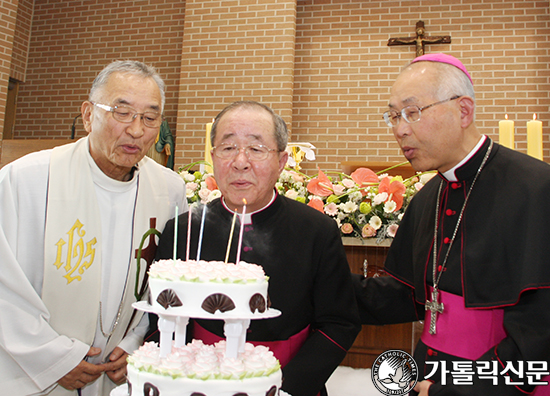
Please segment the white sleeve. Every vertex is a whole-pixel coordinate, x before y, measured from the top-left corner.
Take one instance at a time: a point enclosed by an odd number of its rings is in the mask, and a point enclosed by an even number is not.
[[[43,269],[43,242],[48,163],[44,163],[44,154],[39,154],[4,167],[0,171],[0,365],[0,382],[4,393],[21,395],[40,394],[80,363],[90,347],[80,342],[57,334],[48,324],[49,314],[40,297]],[[29,175],[28,179],[22,177]]]

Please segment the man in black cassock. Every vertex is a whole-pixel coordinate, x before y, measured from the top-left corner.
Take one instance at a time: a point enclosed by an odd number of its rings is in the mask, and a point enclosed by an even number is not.
[[[246,341],[269,346],[281,363],[283,374],[282,390],[293,396],[312,396],[325,393],[324,384],[346,355],[360,329],[359,318],[348,264],[337,224],[327,216],[303,204],[277,194],[274,186],[287,161],[286,147],[288,134],[285,122],[268,107],[256,102],[236,102],[222,111],[216,118],[211,131],[213,161],[215,178],[223,197],[208,203],[199,259],[224,261],[234,212],[243,213],[244,198],[246,202],[243,238],[240,260],[261,265],[269,279],[269,295],[272,307],[283,312],[280,317],[262,320],[251,320]],[[195,320],[192,336],[211,344],[223,338],[223,320]],[[173,254],[174,224],[173,219],[166,226],[159,243],[157,258],[171,258]],[[185,259],[186,254],[188,214],[179,216],[178,239],[178,258]],[[196,259],[202,214],[195,213],[192,221],[190,251],[190,259]],[[236,262],[239,227],[237,221],[228,262]]]
[[[417,194],[408,207],[388,254],[385,267],[390,276],[366,279],[353,275],[363,324],[388,324],[425,319],[423,333],[414,354],[419,370],[419,382],[414,389],[422,395],[500,395],[549,394],[550,386],[537,384],[547,383],[548,363],[550,359],[550,225],[550,167],[546,163],[499,145],[480,133],[474,124],[475,101],[472,80],[463,64],[454,57],[443,54],[429,54],[417,58],[401,72],[392,88],[388,111],[384,116],[405,156],[416,171],[438,170],[437,174]]]

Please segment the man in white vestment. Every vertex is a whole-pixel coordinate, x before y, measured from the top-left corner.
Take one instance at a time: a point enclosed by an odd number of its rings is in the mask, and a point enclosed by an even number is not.
[[[30,154],[0,169],[0,390],[6,395],[61,395],[108,396],[112,389],[125,381],[127,355],[141,344],[148,327],[147,318],[133,309],[132,303],[143,297],[146,281],[147,257],[153,257],[156,244],[151,228],[162,227],[178,211],[185,212],[187,208],[184,182],[176,173],[144,156],[154,142],[163,119],[164,83],[153,68],[137,61],[118,61],[110,64],[96,77],[87,100],[81,106],[83,122],[88,136],[70,144]]]

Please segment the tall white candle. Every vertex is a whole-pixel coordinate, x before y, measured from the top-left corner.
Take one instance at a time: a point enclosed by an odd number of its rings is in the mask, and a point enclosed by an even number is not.
[[[513,149],[515,148],[514,139],[514,121],[508,119],[507,113],[504,120],[499,121],[499,144],[509,148]]]
[[[204,230],[205,219],[207,210],[207,206],[206,203],[203,207],[200,229],[199,234],[199,239],[198,243],[197,256],[196,260],[199,261],[201,253],[203,236]]]
[[[533,120],[527,122],[527,153],[532,156],[540,160],[544,159],[543,158],[542,141],[542,122],[536,119],[536,114],[533,115]]]
[[[241,217],[240,222],[239,238],[238,242],[237,253],[236,262],[234,263],[238,264],[240,261],[241,252],[244,228],[244,224],[246,211],[246,207],[247,201],[243,197],[243,205]]]
[[[173,258],[174,262],[176,261],[177,257],[177,252],[178,232],[178,213],[179,209],[177,204],[175,207],[175,211],[174,230]]]
[[[230,252],[231,246],[234,230],[235,225],[236,221],[237,214],[237,210],[235,208],[235,212],[233,216],[230,232],[229,238],[227,246],[225,259],[225,263],[228,263],[229,256]]]
[[[186,261],[189,261],[190,255],[190,241],[191,233],[192,213],[192,208],[190,205],[189,209],[188,214],[187,237],[186,254]]]

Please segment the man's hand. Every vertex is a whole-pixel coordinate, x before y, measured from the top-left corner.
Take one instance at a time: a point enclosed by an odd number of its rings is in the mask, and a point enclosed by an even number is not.
[[[415,387],[414,390],[419,393],[418,396],[429,396],[429,388],[432,384],[432,382],[427,380],[423,380],[425,381],[418,382]]]
[[[125,382],[127,370],[127,361],[126,359],[128,355],[124,350],[117,346],[110,355],[109,358],[110,362],[105,364],[105,373],[115,384],[119,385]]]
[[[103,365],[95,365],[82,360],[77,366],[58,381],[59,385],[60,385],[68,390],[73,390],[81,388],[87,384],[97,379],[104,371]],[[101,348],[91,347],[86,356],[95,356],[101,354]]]

